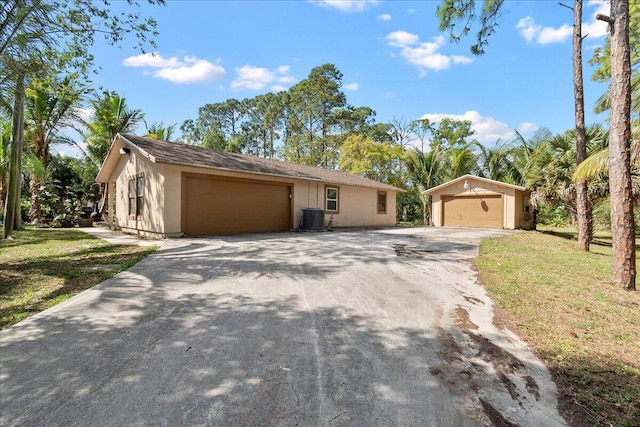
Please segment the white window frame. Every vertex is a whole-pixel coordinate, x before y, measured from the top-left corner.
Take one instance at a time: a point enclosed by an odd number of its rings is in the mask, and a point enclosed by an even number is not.
[[[325,188],[325,211],[329,213],[333,213],[335,214],[339,213],[340,201],[339,203],[340,194],[340,190],[339,186],[330,186],[326,185]],[[335,193],[335,198],[329,198],[329,191],[334,189]],[[329,209],[329,202],[335,202],[335,209]]]

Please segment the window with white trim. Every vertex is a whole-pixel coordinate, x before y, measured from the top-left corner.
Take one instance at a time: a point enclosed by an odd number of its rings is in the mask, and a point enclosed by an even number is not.
[[[325,187],[325,200],[326,198],[325,207],[326,212],[338,212],[339,208],[339,187]]]

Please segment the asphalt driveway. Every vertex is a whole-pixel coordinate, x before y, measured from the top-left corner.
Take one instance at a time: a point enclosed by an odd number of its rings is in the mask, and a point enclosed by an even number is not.
[[[492,303],[477,283],[468,259],[476,255],[478,241],[504,231],[433,228],[413,228],[313,233],[287,233],[167,240],[159,250],[129,270],[55,307],[0,332],[0,425],[57,426],[200,426],[317,426],[341,425],[358,426],[471,426],[492,425],[551,426],[565,424],[556,409],[556,390],[545,368],[516,336],[493,325]]]

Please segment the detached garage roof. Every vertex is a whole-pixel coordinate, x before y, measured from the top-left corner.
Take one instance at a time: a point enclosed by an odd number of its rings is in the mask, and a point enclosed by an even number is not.
[[[337,184],[404,192],[402,189],[360,176],[336,170],[330,170],[260,157],[227,152],[174,142],[168,142],[126,134],[118,134],[114,140],[109,153],[113,151],[115,142],[119,138],[139,150],[141,154],[154,163],[161,163],[249,173],[256,174],[309,180]],[[104,163],[98,175],[96,182],[104,182],[107,171],[102,171],[108,163]]]
[[[455,184],[462,181],[471,179],[491,184],[522,191],[527,191],[526,187],[509,184],[502,182],[480,177],[468,174],[461,177],[452,180],[422,192],[424,194],[431,194],[436,192],[442,189]]]

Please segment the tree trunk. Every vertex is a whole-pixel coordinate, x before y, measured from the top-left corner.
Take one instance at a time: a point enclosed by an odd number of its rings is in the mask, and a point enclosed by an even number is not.
[[[14,229],[19,228],[21,221],[19,217],[20,213],[21,162],[23,141],[24,107],[24,75],[20,74],[16,80],[15,97],[12,124],[12,134],[9,170],[3,232],[4,239],[11,237]]]
[[[585,160],[587,156],[585,123],[584,102],[583,76],[582,61],[582,32],[581,28],[582,18],[582,0],[576,0],[574,7],[573,50],[573,67],[574,89],[575,119],[576,143],[576,166]],[[578,245],[580,250],[589,251],[589,245],[593,235],[592,208],[588,190],[588,184],[586,179],[582,179],[576,185],[576,202],[578,233]]]
[[[42,210],[39,196],[38,191],[40,184],[37,180],[37,178],[32,174],[30,178],[29,192],[30,194],[30,208],[28,213],[29,219],[30,224],[39,224],[41,221],[41,212]]]
[[[630,169],[631,114],[631,78],[629,28],[629,0],[611,0],[611,18],[598,16],[598,18],[609,22],[611,34],[611,83],[610,87],[611,105],[609,148],[609,179],[611,206],[612,244],[613,250],[612,283],[629,290],[635,290],[636,266],[636,253],[631,174]]]

